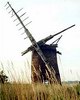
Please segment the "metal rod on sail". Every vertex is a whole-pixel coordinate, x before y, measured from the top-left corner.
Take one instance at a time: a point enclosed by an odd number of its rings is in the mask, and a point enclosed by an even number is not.
[[[26,12],[21,15],[19,16],[21,17],[25,15],[26,13]]]
[[[21,8],[21,9],[17,11],[17,13],[21,11],[23,8]]]
[[[26,17],[23,21],[24,21],[30,17]]]
[[[52,45],[56,42],[56,45],[58,43],[62,36],[62,34],[60,37],[53,42],[52,42],[51,46]]]

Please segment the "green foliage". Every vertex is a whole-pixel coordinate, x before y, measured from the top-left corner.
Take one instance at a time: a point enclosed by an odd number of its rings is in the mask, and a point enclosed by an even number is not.
[[[78,96],[80,96],[80,85],[79,83],[76,87],[76,91]]]
[[[3,84],[8,81],[8,77],[5,75],[3,70],[1,71],[0,72],[0,83],[4,83]]]

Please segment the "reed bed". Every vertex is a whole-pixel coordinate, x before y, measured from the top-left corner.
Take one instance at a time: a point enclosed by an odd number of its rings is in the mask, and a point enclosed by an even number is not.
[[[67,84],[61,84],[63,85],[55,84],[45,84],[39,83],[31,84],[33,83],[28,84],[26,83],[20,82],[20,80],[16,82],[15,78],[16,77],[12,75],[14,80],[14,82],[8,82],[4,84],[0,84],[0,100],[80,100],[80,86],[79,82],[78,84],[69,84],[71,85]],[[12,67],[12,62],[11,65]]]
[[[47,84],[38,84],[40,83],[35,84],[31,84],[15,83],[10,84],[12,83],[7,83],[5,84],[1,84],[1,92],[0,97],[1,95],[1,100],[80,100],[80,87],[79,83],[78,85],[69,86],[71,85],[65,85],[59,86],[61,85],[57,85],[51,84],[53,85]]]

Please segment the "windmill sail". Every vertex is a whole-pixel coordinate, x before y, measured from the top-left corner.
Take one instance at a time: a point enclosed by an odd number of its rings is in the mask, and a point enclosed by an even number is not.
[[[9,6],[7,7],[10,7],[14,13],[21,24],[24,29],[24,30],[31,42],[33,46],[38,53],[41,57],[42,59],[45,63],[46,64],[47,63],[46,59],[43,54],[38,45],[36,41],[29,31],[25,26],[23,23],[23,21],[21,19],[12,7],[9,3],[10,2],[7,2]]]
[[[14,13],[22,26],[24,28],[24,30],[29,39],[29,38],[32,44],[33,47],[36,51],[38,53],[42,60],[42,59],[46,66],[46,70],[49,77],[50,75],[52,76],[51,74],[51,70],[50,71],[49,65],[45,56],[45,57],[38,44],[37,44],[36,40],[34,38],[29,31],[25,26],[23,22],[16,12],[12,7],[8,1],[7,3],[9,6],[7,7],[7,10],[10,7],[11,9]],[[57,81],[55,77],[55,70],[53,74],[53,77],[55,79],[55,81]],[[16,19],[15,20],[16,20]],[[53,69],[54,70],[54,69]]]
[[[56,36],[69,29],[75,26],[75,24],[73,25],[69,26],[71,27],[66,28],[63,30],[53,35],[50,35],[43,39],[42,39],[36,43],[39,45],[39,46],[44,44],[51,39]],[[31,45],[29,48],[22,52],[22,56],[23,55],[32,50],[33,50],[33,46]],[[56,40],[58,44],[58,40],[59,41],[62,36],[61,34],[61,37],[60,37]],[[52,43],[53,44],[55,41]]]

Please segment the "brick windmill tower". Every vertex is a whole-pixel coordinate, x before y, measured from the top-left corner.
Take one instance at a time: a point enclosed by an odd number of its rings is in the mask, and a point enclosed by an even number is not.
[[[56,40],[51,44],[46,44],[46,42],[50,40],[54,37],[71,28],[76,25],[73,25],[53,35],[51,35],[37,42],[36,41],[32,35],[26,27],[27,23],[25,26],[24,23],[25,19],[23,20],[22,21],[21,17],[26,14],[24,12],[20,17],[18,14],[19,11],[21,11],[21,9],[17,12],[15,12],[15,11],[12,7],[8,1],[6,6],[8,5],[7,9],[10,8],[11,10],[10,9],[9,13],[13,12],[14,13],[12,17],[15,15],[18,18],[13,21],[19,20],[18,21],[20,22],[16,25],[18,26],[20,23],[22,26],[23,27],[19,29],[23,29],[22,28],[24,29],[24,34],[25,32],[27,36],[30,40],[32,44],[28,49],[22,52],[22,55],[26,54],[27,52],[32,51],[32,61],[31,72],[32,82],[36,82],[43,83],[47,82],[50,83],[54,83],[58,84],[57,83],[61,84],[61,80],[59,71],[57,61],[57,53],[60,54],[62,54],[58,51],[57,50],[58,42],[62,36],[62,35]]]

